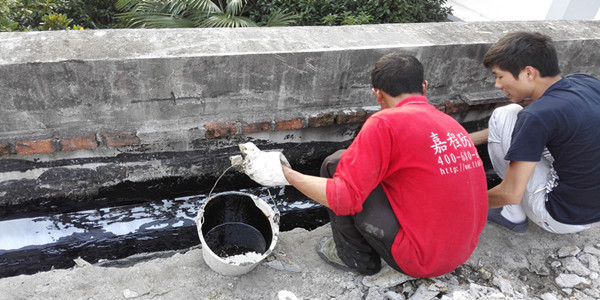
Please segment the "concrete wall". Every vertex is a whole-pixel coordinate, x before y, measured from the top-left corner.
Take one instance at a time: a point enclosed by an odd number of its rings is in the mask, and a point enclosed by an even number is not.
[[[599,75],[600,21],[537,21],[515,22],[401,24],[333,27],[311,27],[212,29],[115,30],[0,33],[0,208],[0,214],[10,212],[10,206],[52,200],[51,204],[103,199],[122,186],[135,186],[132,194],[156,195],[171,187],[178,194],[212,187],[216,179],[228,166],[228,155],[238,154],[237,144],[252,139],[264,149],[282,149],[293,165],[310,173],[330,149],[347,145],[367,116],[378,109],[370,90],[369,74],[375,61],[384,54],[395,51],[408,51],[423,61],[430,84],[429,101],[468,127],[479,127],[495,105],[507,101],[493,86],[493,77],[480,63],[489,45],[508,32],[518,30],[542,31],[553,37],[558,47],[563,73],[582,72]],[[231,174],[228,184],[251,185],[247,178]]]

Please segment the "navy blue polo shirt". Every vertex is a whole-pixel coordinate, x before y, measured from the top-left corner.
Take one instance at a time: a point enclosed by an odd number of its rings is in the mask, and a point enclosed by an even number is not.
[[[512,136],[512,142],[505,159],[513,161],[539,161],[546,146],[554,159],[553,167],[559,177],[557,186],[549,193],[546,207],[553,219],[566,224],[588,224],[600,221],[600,81],[592,76],[577,73],[566,76],[546,90],[544,95],[520,111]]]

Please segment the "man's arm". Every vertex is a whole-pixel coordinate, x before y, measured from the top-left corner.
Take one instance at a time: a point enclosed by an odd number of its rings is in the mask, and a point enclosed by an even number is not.
[[[519,204],[525,192],[529,180],[536,166],[537,162],[519,161],[511,161],[507,169],[505,177],[501,183],[488,191],[489,208],[497,208],[506,205]]]
[[[483,144],[486,144],[488,141],[489,130],[487,129],[483,129],[483,130],[475,132],[469,133],[469,135],[471,138],[475,146]]]
[[[302,193],[308,197],[327,207],[329,207],[326,195],[326,188],[327,178],[320,177],[307,175],[303,174],[292,169],[282,164],[282,168],[287,181]]]

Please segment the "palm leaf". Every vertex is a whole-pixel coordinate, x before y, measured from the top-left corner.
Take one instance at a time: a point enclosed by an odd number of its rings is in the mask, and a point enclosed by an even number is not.
[[[218,5],[217,5],[213,2],[210,0],[177,0],[173,1],[167,1],[170,2],[174,3],[176,2],[180,2],[185,5],[186,10],[189,12],[195,11],[199,11],[204,12],[208,14],[217,12],[221,12],[221,10]]]
[[[170,15],[174,16],[179,15],[186,11],[187,7],[187,5],[186,1],[180,1],[174,0],[176,1],[168,1],[164,2],[163,7],[161,7],[159,11],[170,14]]]
[[[131,20],[131,27],[157,28],[189,28],[196,27],[194,22],[184,18],[180,18],[174,17],[170,15],[163,15],[153,14],[139,17]]]
[[[201,27],[253,27],[257,26],[255,22],[247,18],[238,16],[230,16],[226,14],[212,14],[212,15],[203,20],[200,24]]]
[[[117,15],[118,18],[125,20],[128,27],[136,27],[159,28],[163,27],[167,28],[188,27],[194,27],[193,23],[189,20],[185,20],[185,2],[177,0],[173,1],[151,0],[118,0],[123,2],[120,4],[126,5],[125,1],[137,1],[137,3],[126,12]]]
[[[116,5],[127,12],[118,14],[117,17],[124,20],[128,27],[166,28],[189,27],[244,27],[257,26],[255,22],[245,17],[239,16],[242,12],[247,0],[217,0],[219,5],[210,0],[118,0]],[[224,11],[221,8],[222,1],[227,1],[227,5]]]
[[[299,16],[286,10],[288,9],[278,9],[268,14],[270,15],[265,16],[266,21],[260,24],[268,27],[287,26],[295,23]]]
[[[134,7],[140,2],[143,0],[118,0],[115,4],[115,8],[120,11],[129,11]]]
[[[241,14],[242,11],[247,1],[248,0],[227,0],[227,5],[225,11],[227,13],[231,16],[235,16]]]
[[[211,13],[215,13],[222,12],[221,8],[212,1],[210,0],[189,0],[191,10],[198,10],[203,11],[210,14]]]

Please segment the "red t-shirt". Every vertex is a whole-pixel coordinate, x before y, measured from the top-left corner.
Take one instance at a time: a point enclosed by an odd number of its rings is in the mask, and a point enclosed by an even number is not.
[[[368,118],[356,138],[342,156],[333,178],[328,180],[326,189],[328,205],[338,215],[349,215],[361,212],[364,200],[378,184],[382,185],[401,227],[392,246],[392,254],[399,267],[409,275],[416,277],[433,277],[449,273],[468,259],[478,243],[479,236],[486,222],[488,206],[487,185],[483,164],[468,134],[462,126],[452,118],[429,104],[425,96],[411,96],[400,102],[396,107],[385,109]]]

